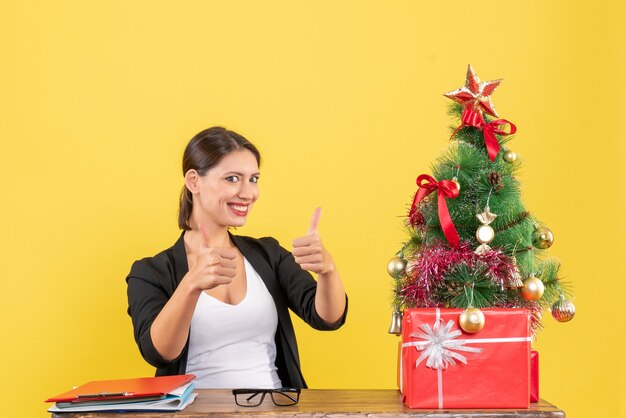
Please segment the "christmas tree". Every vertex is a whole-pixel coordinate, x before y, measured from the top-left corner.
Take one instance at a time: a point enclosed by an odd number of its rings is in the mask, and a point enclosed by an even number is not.
[[[418,188],[405,221],[409,238],[388,265],[388,272],[394,279],[394,318],[389,333],[400,334],[399,319],[404,308],[425,307],[444,307],[467,308],[464,314],[470,318],[465,324],[461,318],[461,327],[469,333],[482,329],[480,307],[525,308],[530,311],[533,334],[540,329],[542,310],[551,307],[553,316],[561,322],[570,321],[575,311],[567,288],[559,277],[560,263],[544,253],[553,243],[553,233],[532,213],[524,207],[521,196],[521,187],[516,175],[520,167],[518,156],[504,145],[512,140],[517,127],[498,115],[490,97],[502,80],[481,82],[470,65],[464,86],[443,95],[453,100],[449,114],[456,119],[448,149],[432,166],[432,175],[422,174],[417,177]]]

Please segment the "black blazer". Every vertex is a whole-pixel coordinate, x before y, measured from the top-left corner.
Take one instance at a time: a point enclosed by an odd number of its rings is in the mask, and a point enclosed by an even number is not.
[[[302,374],[294,329],[289,313],[290,309],[312,327],[319,330],[335,330],[344,324],[347,312],[347,296],[346,309],[337,325],[329,326],[320,318],[315,309],[316,282],[308,271],[301,269],[290,252],[280,246],[277,240],[270,238],[257,239],[249,237],[230,235],[234,244],[260,275],[275,303],[278,315],[278,325],[275,338],[277,352],[276,361],[277,372],[283,386],[288,387],[307,388],[306,383]],[[171,296],[188,270],[187,258],[183,238],[184,232],[173,246],[155,256],[135,261],[127,278],[128,312],[132,319],[135,339],[142,355],[146,361],[157,368],[156,376],[180,374],[185,374],[188,352],[189,340],[178,358],[172,361],[165,360],[156,350],[149,335],[152,323]]]

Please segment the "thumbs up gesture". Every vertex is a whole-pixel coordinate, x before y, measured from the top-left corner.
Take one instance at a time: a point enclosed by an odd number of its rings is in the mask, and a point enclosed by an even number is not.
[[[335,270],[334,262],[330,254],[326,250],[323,245],[320,237],[318,233],[318,227],[322,209],[318,207],[314,210],[307,234],[303,237],[297,238],[293,240],[293,254],[296,262],[304,269],[315,273],[319,275],[325,275]]]
[[[207,290],[223,284],[229,284],[236,275],[236,261],[237,253],[234,248],[223,248],[212,246],[210,237],[203,225],[199,225],[202,238],[200,248],[197,250],[194,264],[189,271],[194,279],[195,287],[201,290]]]

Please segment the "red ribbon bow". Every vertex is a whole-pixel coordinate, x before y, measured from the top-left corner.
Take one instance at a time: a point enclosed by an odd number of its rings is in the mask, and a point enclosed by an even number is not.
[[[466,107],[463,112],[461,120],[462,124],[453,132],[452,136],[453,138],[460,129],[466,126],[471,126],[476,128],[482,130],[486,146],[491,163],[494,161],[501,148],[495,134],[504,135],[514,134],[516,131],[516,126],[505,119],[496,119],[487,124],[485,121],[482,114],[468,107]],[[510,131],[508,132],[498,127],[503,125],[510,125]]]
[[[412,218],[418,210],[418,204],[429,194],[438,189],[438,212],[441,225],[445,236],[448,241],[453,247],[457,247],[460,239],[449,213],[446,202],[446,198],[456,198],[459,194],[459,190],[456,184],[450,180],[442,180],[438,182],[431,176],[424,174],[417,177],[416,183],[420,187],[416,193],[410,210],[409,217]]]

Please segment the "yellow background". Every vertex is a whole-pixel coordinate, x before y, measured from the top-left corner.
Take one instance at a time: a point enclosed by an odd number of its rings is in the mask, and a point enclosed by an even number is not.
[[[565,410],[569,417],[626,417],[626,367],[624,359],[624,186],[625,8],[618,2],[530,1],[526,2],[322,1],[236,1],[137,2],[115,1],[3,1],[0,5],[0,126],[1,230],[2,412],[3,416],[45,417],[44,399],[88,380],[152,375],[135,346],[126,310],[125,277],[133,260],[159,252],[177,240],[177,197],[182,184],[180,161],[184,145],[197,131],[218,124],[238,131],[256,143],[263,154],[261,197],[241,235],[273,235],[290,248],[290,240],[304,233],[314,206],[324,207],[320,232],[337,260],[351,299],[348,324],[336,333],[319,333],[297,325],[304,372],[312,388],[395,388],[397,338],[387,334],[391,283],[385,265],[405,238],[401,218],[415,190],[415,176],[426,172],[448,143],[447,100],[441,94],[463,85],[467,63],[471,63],[482,80],[506,78],[492,98],[500,115],[516,123],[520,131],[510,146],[523,158],[522,182],[526,207],[555,232],[556,241],[549,253],[563,262],[563,274],[574,287],[578,315],[572,323],[557,324],[546,311],[545,328],[535,346],[541,352],[541,396]]]

